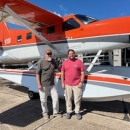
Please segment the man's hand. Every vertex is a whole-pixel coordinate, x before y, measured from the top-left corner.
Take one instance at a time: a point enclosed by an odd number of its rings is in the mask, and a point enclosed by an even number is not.
[[[78,88],[82,88],[83,84],[84,83],[80,82],[79,81]]]
[[[40,90],[44,89],[43,88],[41,84],[38,84],[38,89]]]
[[[62,88],[65,89],[65,85],[66,84],[62,83]]]

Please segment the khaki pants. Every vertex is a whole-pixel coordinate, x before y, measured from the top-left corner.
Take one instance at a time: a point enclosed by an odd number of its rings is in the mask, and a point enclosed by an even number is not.
[[[72,86],[66,85],[65,88],[65,93],[66,105],[67,113],[72,113],[72,99],[74,96],[75,109],[75,113],[80,113],[81,100],[82,96],[82,88],[78,88],[78,86]]]
[[[59,111],[59,103],[58,94],[55,86],[53,85],[54,86],[49,86],[43,87],[43,88],[42,92],[40,89],[39,92],[40,98],[42,110],[42,114],[45,115],[48,113],[47,100],[47,99],[49,92],[50,92],[52,100],[53,108],[53,114],[56,113],[60,112]]]

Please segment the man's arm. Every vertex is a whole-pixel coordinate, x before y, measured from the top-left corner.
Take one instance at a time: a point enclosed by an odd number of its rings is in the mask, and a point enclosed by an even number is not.
[[[43,88],[41,84],[40,77],[40,75],[38,74],[36,74],[36,78],[39,91],[40,90],[44,89]]]
[[[83,83],[84,83],[85,71],[81,71],[81,80],[79,80]]]
[[[41,74],[40,76],[41,72],[41,66],[42,60],[41,58],[38,62],[38,64],[36,70],[36,78],[39,91],[40,90],[44,89],[43,88],[41,84]]]
[[[84,82],[85,72],[86,71],[81,71],[81,77],[78,87],[81,88],[82,88]]]
[[[64,80],[65,76],[64,78],[64,71],[61,71],[61,80],[62,88],[65,89],[65,85]]]

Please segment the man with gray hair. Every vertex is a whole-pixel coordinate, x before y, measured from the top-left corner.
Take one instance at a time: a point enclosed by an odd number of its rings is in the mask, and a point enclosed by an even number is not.
[[[54,72],[56,68],[57,70],[57,66],[56,63],[52,57],[52,51],[50,49],[46,49],[48,50],[45,50],[45,58],[40,60],[38,63],[38,65],[36,71],[36,76],[39,92],[41,104],[43,117],[45,119],[49,119],[48,111],[47,102],[48,93],[50,92],[52,98],[53,104],[53,115],[56,116],[58,114],[59,110],[59,103],[58,94],[56,88],[54,84]]]

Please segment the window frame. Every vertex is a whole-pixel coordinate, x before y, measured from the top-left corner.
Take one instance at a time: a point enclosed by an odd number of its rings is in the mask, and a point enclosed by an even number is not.
[[[30,32],[26,34],[26,40],[32,39],[32,33]]]
[[[17,42],[21,42],[22,40],[22,35],[18,35],[20,36],[17,36]]]
[[[62,27],[62,31],[67,31],[75,29],[80,28],[80,24],[73,18],[71,18],[63,22]],[[73,23],[72,24],[72,22],[73,22]],[[66,26],[66,27],[65,28],[65,26]]]
[[[47,27],[47,34],[51,34],[55,33],[55,26],[54,25],[52,26]]]

